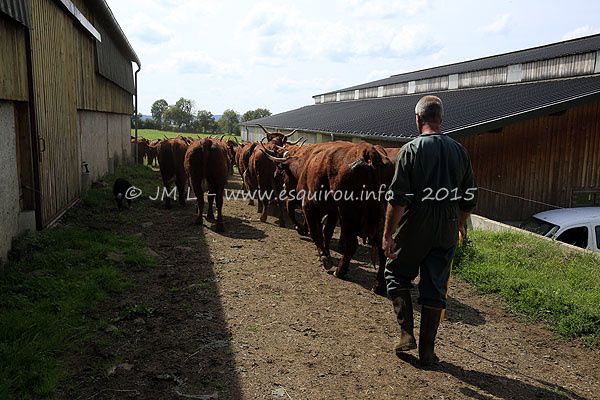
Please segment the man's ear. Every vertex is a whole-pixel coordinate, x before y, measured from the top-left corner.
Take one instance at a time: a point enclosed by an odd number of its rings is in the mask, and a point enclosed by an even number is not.
[[[415,119],[418,131],[421,132],[423,124],[421,117],[417,114],[415,114]]]

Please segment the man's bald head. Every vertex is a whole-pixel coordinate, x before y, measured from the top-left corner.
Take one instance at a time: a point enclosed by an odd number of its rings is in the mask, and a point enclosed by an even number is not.
[[[441,99],[435,96],[428,95],[421,98],[418,102],[415,108],[415,113],[420,119],[422,123],[426,123],[441,124],[443,116],[443,107]]]

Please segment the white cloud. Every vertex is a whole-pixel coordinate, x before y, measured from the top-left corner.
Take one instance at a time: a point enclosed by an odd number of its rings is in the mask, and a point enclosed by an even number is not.
[[[428,5],[428,0],[398,0],[394,1],[384,0],[350,0],[348,6],[353,14],[361,18],[369,18],[382,19],[395,17],[402,14],[412,15],[425,9]]]
[[[128,27],[132,37],[138,38],[142,43],[149,45],[156,45],[165,43],[171,40],[173,36],[173,31],[155,20],[144,14],[136,14]]]
[[[509,13],[507,13],[500,16],[490,24],[485,26],[480,29],[483,31],[489,33],[500,33],[505,32],[508,27],[508,24],[510,20],[511,16]]]
[[[151,72],[165,73],[187,75],[198,75],[216,77],[236,78],[239,77],[239,71],[235,64],[229,63],[216,59],[205,53],[200,51],[183,51],[170,54],[168,59],[161,62],[149,65],[147,69]]]
[[[592,27],[588,25],[585,25],[568,32],[562,36],[561,40],[567,40],[576,38],[595,34],[600,33],[600,28],[596,27]]]
[[[425,26],[418,24],[383,23],[379,21],[362,21],[359,29],[354,29],[355,21],[315,21],[302,16],[298,9],[291,6],[267,4],[263,3],[254,7],[241,25],[239,36],[247,40],[257,63],[269,65],[279,65],[282,59],[305,60],[326,60],[336,62],[346,62],[359,58],[371,57],[376,58],[396,58],[402,56],[420,54],[438,49],[439,45],[431,39]]]

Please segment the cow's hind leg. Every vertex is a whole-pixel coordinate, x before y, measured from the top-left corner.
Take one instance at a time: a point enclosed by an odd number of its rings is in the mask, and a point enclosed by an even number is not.
[[[197,215],[195,221],[195,223],[199,225],[203,225],[203,214],[202,216],[204,205],[204,195],[202,187],[201,179],[199,183],[196,179],[190,179],[190,183],[193,187],[194,193],[197,199]]]
[[[379,265],[378,266],[376,278],[376,282],[372,290],[376,294],[383,296],[386,296],[387,294],[386,284],[384,275],[385,271],[386,258],[380,242],[377,244],[378,248]]]
[[[186,179],[185,175],[183,175],[179,174],[176,178],[177,196],[178,201],[181,206],[185,206],[186,204],[186,199],[187,195],[185,191],[186,183],[185,185]]]
[[[337,212],[328,212],[323,230],[324,242],[324,247],[326,250],[327,254],[329,254],[330,247],[330,243],[333,236],[334,231],[337,224],[338,218]]]
[[[222,212],[224,188],[219,188],[216,192],[216,201],[217,215],[216,226],[215,228],[217,232],[223,232],[224,228]]]
[[[284,209],[284,202],[278,199],[277,201],[278,209],[278,223],[280,227],[285,227],[286,225],[284,217],[285,212]]]
[[[323,234],[322,235],[323,229],[321,220],[322,216],[320,211],[315,206],[308,204],[303,205],[303,209],[308,227],[309,233],[318,250],[318,253],[324,268],[328,271],[331,269],[332,264],[331,257],[329,253],[329,249],[326,249],[324,245]]]
[[[167,182],[163,181],[164,190],[162,195],[164,196],[165,208],[167,209],[171,209],[171,200],[169,195],[170,189],[170,182]]]
[[[358,246],[358,241],[356,232],[353,225],[352,216],[344,215],[340,215],[340,221],[341,231],[340,240],[342,256],[333,275],[339,278],[344,278],[347,274],[350,262]]]
[[[209,190],[207,195],[208,199],[208,208],[206,218],[209,221],[214,221],[215,219],[214,217],[213,204],[215,200],[215,193],[212,189],[210,190]]]
[[[259,201],[259,207],[260,211],[259,212],[261,213],[260,220],[262,222],[266,222],[267,220],[269,205],[269,201],[267,200],[262,200],[264,201]]]

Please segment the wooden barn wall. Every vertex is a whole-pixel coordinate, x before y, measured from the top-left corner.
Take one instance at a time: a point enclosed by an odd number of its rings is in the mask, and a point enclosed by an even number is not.
[[[76,47],[78,55],[75,60],[79,78],[75,80],[77,96],[77,108],[83,110],[128,114],[133,114],[133,104],[132,95],[118,86],[106,79],[96,73],[97,67],[97,59],[95,53],[95,46],[94,39],[87,35],[77,32],[74,37],[74,44]]]
[[[476,213],[496,220],[507,221],[520,221],[538,212],[558,207],[571,207],[572,190],[587,188],[600,189],[600,101],[570,109],[561,115],[538,117],[504,127],[500,133],[486,133],[466,138],[460,140],[469,151],[480,190],[480,197]],[[527,200],[510,196],[516,196]]]
[[[23,101],[28,101],[27,69],[26,46],[26,28],[5,16],[0,13],[0,99],[4,100]]]
[[[80,29],[76,29],[77,33],[74,38],[74,42],[78,49],[77,66],[78,73],[77,86],[77,108],[82,110],[129,114],[133,114],[134,109],[132,95],[125,90],[98,74],[98,63],[96,55],[96,46],[95,39]],[[74,0],[73,2],[86,18],[99,28],[99,21],[96,21],[85,0]]]
[[[81,191],[80,180],[81,173],[80,158],[81,146],[77,110],[85,110],[116,114],[131,114],[133,110],[132,96],[124,90],[97,74],[96,52],[94,39],[74,22],[72,18],[52,0],[30,0],[32,19],[31,40],[34,96],[36,100],[36,122],[38,135],[41,139],[40,168],[40,179],[42,202],[41,209],[42,225],[48,224],[79,197]],[[84,4],[77,1],[77,6],[85,15],[87,11]]]
[[[75,82],[78,75],[77,64],[77,51],[74,41],[78,33],[73,22],[62,10],[49,0],[31,0],[33,27],[31,33],[34,91],[36,102],[36,122],[38,134],[43,143],[40,155],[40,178],[42,202],[41,208],[42,224],[45,225],[70,204],[80,194],[79,137],[77,126],[77,95]]]

